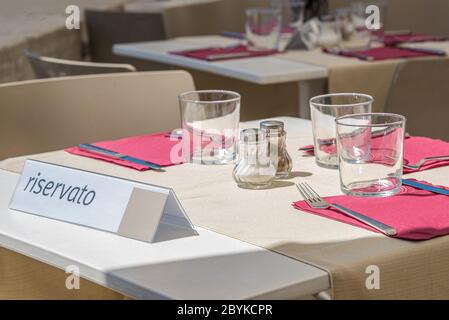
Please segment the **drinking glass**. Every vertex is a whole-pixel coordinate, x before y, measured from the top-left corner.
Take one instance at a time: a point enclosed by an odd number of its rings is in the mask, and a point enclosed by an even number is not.
[[[366,22],[366,16],[365,9],[366,7],[363,2],[352,2],[351,5],[352,20],[355,28],[358,31],[366,29],[365,20]]]
[[[282,19],[281,10],[278,8],[250,8],[246,10],[246,24],[245,28],[246,32],[246,38],[248,42],[248,46],[249,50],[258,51],[273,50],[277,50],[278,48],[281,33]]]
[[[291,13],[289,21],[289,25],[297,27],[300,26],[304,23],[305,15],[306,0],[289,0],[289,4]]]
[[[344,40],[348,40],[352,37],[355,32],[355,28],[350,8],[338,8],[336,11],[336,19],[340,28],[343,41]]]
[[[342,35],[341,33],[340,26],[335,16],[331,15],[320,16],[320,32],[317,41],[317,45],[324,48],[330,48],[335,47],[339,45],[342,39]]]
[[[313,18],[309,20],[298,29],[300,37],[305,46],[310,50],[319,47],[332,48],[338,46],[341,41],[342,36],[338,21],[336,20],[335,16],[327,15],[319,18]]]
[[[374,99],[370,96],[365,94],[351,93],[339,93],[335,94],[329,94],[313,97],[310,101],[311,114],[314,142],[314,148],[316,163],[321,167],[334,169],[338,168],[338,160],[336,146],[336,133],[335,118],[349,114],[366,113],[370,113]]]
[[[346,115],[336,119],[337,135],[337,143],[341,189],[347,195],[362,197],[381,197],[394,195],[400,191],[401,185],[403,158],[403,144],[406,119],[401,115],[385,113],[365,113],[367,114]]]
[[[179,97],[181,112],[183,134],[182,137],[183,142],[182,151],[184,159],[188,162],[203,164],[225,164],[232,163],[236,156],[236,140],[238,136],[238,130],[240,114],[240,94],[231,91],[215,90],[204,90],[183,93]]]

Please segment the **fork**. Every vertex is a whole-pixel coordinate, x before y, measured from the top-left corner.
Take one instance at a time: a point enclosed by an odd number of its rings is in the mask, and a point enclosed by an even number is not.
[[[444,160],[449,160],[449,155],[445,156],[441,156],[427,157],[420,160],[415,164],[413,165],[404,163],[403,166],[408,169],[414,170],[418,170],[423,164],[429,161]]]
[[[296,185],[299,191],[304,199],[310,207],[318,209],[325,209],[332,208],[338,211],[363,223],[372,227],[388,236],[395,236],[397,233],[395,229],[383,223],[363,215],[350,209],[334,203],[329,203],[319,196],[308,184],[304,182],[305,183],[297,183]]]

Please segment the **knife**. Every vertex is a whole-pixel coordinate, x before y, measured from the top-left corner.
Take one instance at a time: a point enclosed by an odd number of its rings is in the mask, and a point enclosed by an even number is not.
[[[213,61],[225,59],[238,58],[244,57],[248,57],[252,54],[249,52],[229,52],[231,53],[227,53],[211,54],[209,55],[205,58],[209,61]]]
[[[407,179],[402,179],[402,183],[405,185],[411,186],[417,188],[417,189],[426,190],[431,192],[445,195],[449,196],[449,190],[425,184],[415,181]]]
[[[159,171],[163,170],[160,165],[140,159],[123,154],[107,149],[90,144],[79,144],[78,147],[83,150],[90,152],[108,156],[112,158],[123,160],[133,163],[145,166],[154,170],[159,170]]]
[[[440,56],[445,56],[447,55],[446,51],[438,49],[428,48],[420,48],[414,47],[402,46],[400,47],[408,50],[417,52],[430,54]]]

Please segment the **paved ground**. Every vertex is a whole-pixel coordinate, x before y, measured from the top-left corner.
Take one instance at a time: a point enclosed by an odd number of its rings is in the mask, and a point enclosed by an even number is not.
[[[88,8],[102,9],[113,8],[126,3],[132,2],[134,0],[0,0],[0,83],[4,82],[22,80],[34,78],[29,66],[22,54],[23,49],[28,48],[42,54],[71,59],[81,59],[81,32],[65,29],[65,22],[66,18],[65,9],[70,4],[78,5],[81,10]]]

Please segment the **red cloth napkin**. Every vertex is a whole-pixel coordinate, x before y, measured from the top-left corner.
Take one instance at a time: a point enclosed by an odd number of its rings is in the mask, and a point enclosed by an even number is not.
[[[219,61],[224,60],[245,58],[272,55],[278,53],[278,50],[256,51],[250,51],[245,45],[242,45],[231,48],[219,48],[215,47],[202,49],[171,52],[169,53],[172,54],[179,55],[187,57],[192,58],[209,61]],[[213,59],[209,57],[212,55],[221,54],[232,54],[235,53],[245,53],[245,56],[235,57],[229,57],[217,58]]]
[[[432,56],[435,54],[425,52],[421,52],[405,48],[391,47],[379,47],[366,50],[340,51],[337,53],[332,52],[326,49],[323,49],[324,52],[331,54],[335,54],[343,56],[356,58],[363,59],[360,57],[365,57],[373,61],[377,61],[390,59],[409,58],[419,57],[426,56]]]
[[[174,139],[169,137],[170,132],[162,132],[160,133],[137,136],[116,140],[108,141],[104,141],[93,143],[94,145],[144,160],[155,163],[161,166],[170,166],[176,164],[182,163],[181,145],[182,141],[181,139]],[[73,154],[110,162],[142,171],[148,170],[148,167],[126,161],[88,152],[77,147],[72,147],[64,150],[72,154]],[[179,144],[179,148],[175,149],[173,148]],[[172,149],[175,155],[171,156]]]
[[[414,34],[410,33],[411,34],[397,35],[385,35],[384,38],[384,44],[387,46],[391,46],[396,45],[402,43],[413,43],[417,42],[434,41],[444,41],[449,40],[449,37],[443,36],[435,36],[418,34]]]
[[[411,137],[408,139],[404,140],[404,164],[415,164],[423,158],[435,156],[442,156],[449,155],[449,143],[442,140],[423,137]],[[426,163],[418,170],[413,170],[404,168],[403,173],[410,173],[429,169],[449,165],[449,159],[444,161],[430,161]]]
[[[398,231],[395,237],[404,239],[417,240],[423,240],[430,239],[435,237],[449,234],[449,197],[444,195],[436,194],[429,191],[421,190],[408,186],[402,186],[401,192],[397,195],[383,198],[357,198],[345,195],[341,196],[334,196],[325,198],[328,202],[338,204],[363,214],[395,228]],[[295,208],[301,210],[349,224],[376,232],[380,232],[379,231],[339,212],[332,209],[313,209],[304,201],[299,201],[292,204]]]

